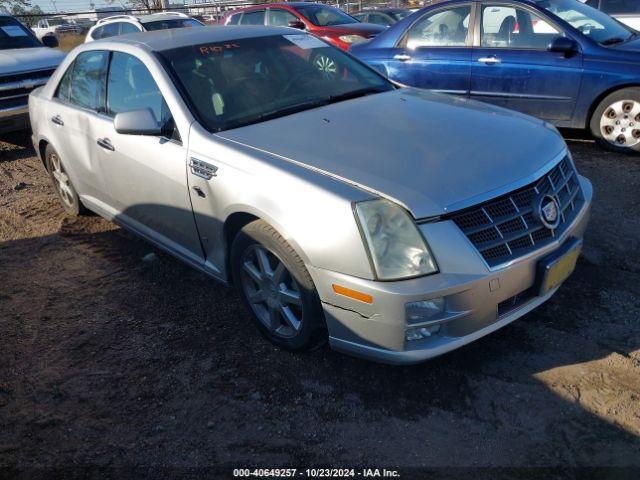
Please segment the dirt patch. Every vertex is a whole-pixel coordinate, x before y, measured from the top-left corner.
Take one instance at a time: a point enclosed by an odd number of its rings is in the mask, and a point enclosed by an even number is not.
[[[75,220],[64,217],[38,159],[34,157],[27,135],[15,135],[0,146],[0,465],[23,468],[91,465],[195,467],[226,466],[391,465],[403,467],[640,466],[640,159],[603,152],[587,141],[570,141],[570,147],[581,173],[593,179],[596,199],[584,254],[574,275],[550,302],[505,329],[446,356],[415,367],[396,368],[353,359],[325,349],[297,356],[273,348],[256,333],[233,291],[192,270],[97,216]]]

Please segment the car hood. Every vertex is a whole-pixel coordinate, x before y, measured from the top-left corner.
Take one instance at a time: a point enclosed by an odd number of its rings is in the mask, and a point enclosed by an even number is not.
[[[417,218],[436,216],[456,210],[465,202],[482,196],[489,198],[503,188],[517,188],[531,182],[536,174],[566,150],[566,144],[556,129],[537,119],[478,102],[406,88],[342,102],[280,118],[219,133],[222,137],[316,170],[402,204]]]
[[[63,53],[57,50],[46,47],[37,47],[35,48],[24,48],[18,49],[0,50],[0,75],[31,71],[36,70],[52,69],[57,67],[65,57]]]
[[[385,30],[385,27],[373,24],[365,23],[352,23],[348,24],[336,25],[321,27],[322,31],[325,35],[330,33],[339,34],[351,34],[349,33],[359,34],[368,38],[376,35]]]

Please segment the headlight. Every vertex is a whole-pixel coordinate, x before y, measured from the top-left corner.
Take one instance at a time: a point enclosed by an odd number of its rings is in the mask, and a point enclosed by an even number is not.
[[[359,35],[356,35],[353,34],[349,35],[345,35],[339,36],[339,38],[342,42],[350,44],[360,43],[365,41],[367,40],[366,38]]]
[[[373,263],[378,279],[383,280],[401,279],[434,273],[438,271],[435,260],[417,226],[409,214],[401,207],[387,200],[379,199],[360,202],[355,204],[356,215]]]

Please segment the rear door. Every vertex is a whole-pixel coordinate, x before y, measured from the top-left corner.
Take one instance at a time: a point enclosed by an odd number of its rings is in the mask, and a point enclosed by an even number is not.
[[[52,143],[66,168],[73,176],[72,180],[80,195],[102,202],[106,199],[105,186],[91,138],[92,136],[93,120],[97,117],[97,112],[104,101],[104,84],[109,52],[96,50],[80,53],[64,74],[58,86],[52,102],[48,102],[46,109],[47,122],[51,124],[55,136]]]
[[[569,121],[572,117],[582,78],[582,54],[578,52],[571,55],[548,51],[549,44],[564,33],[560,28],[527,7],[501,2],[486,2],[480,9],[478,48],[474,48],[471,84],[471,97],[552,121]]]
[[[472,32],[474,4],[460,4],[429,11],[415,21],[408,29],[400,40],[397,46],[390,51],[386,65],[387,73],[390,78],[406,85],[449,93],[467,95],[470,89]]]

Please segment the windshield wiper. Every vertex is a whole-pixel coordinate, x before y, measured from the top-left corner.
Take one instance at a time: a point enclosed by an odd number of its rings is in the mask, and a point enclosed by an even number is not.
[[[248,118],[241,119],[235,122],[231,122],[224,126],[221,130],[227,130],[265,121],[289,115],[295,113],[319,107],[328,104],[327,100],[321,99],[323,100],[318,100],[303,102],[287,106],[277,109],[270,110]]]
[[[625,42],[626,39],[624,39],[620,37],[614,37],[605,40],[601,42],[600,41],[601,45],[606,46],[617,44]]]
[[[348,92],[342,94],[329,96],[327,103],[335,103],[347,100],[364,96],[376,93],[381,93],[387,91],[386,89],[377,87],[369,87],[365,88],[359,89]]]

